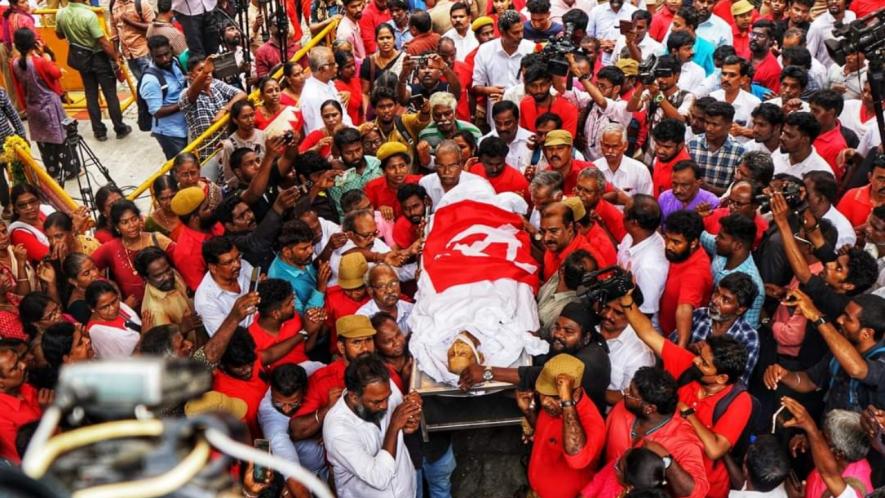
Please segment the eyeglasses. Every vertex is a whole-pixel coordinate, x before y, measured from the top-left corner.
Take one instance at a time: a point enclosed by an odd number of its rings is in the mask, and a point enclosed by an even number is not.
[[[635,400],[642,402],[642,399],[639,397],[634,395],[630,392],[629,388],[622,390],[622,394],[624,398],[627,398]]]
[[[388,282],[375,285],[371,285],[374,289],[381,290],[393,291],[397,290],[399,286],[399,282],[395,280]]]

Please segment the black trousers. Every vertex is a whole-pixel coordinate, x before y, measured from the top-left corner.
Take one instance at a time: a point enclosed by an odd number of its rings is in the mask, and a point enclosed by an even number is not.
[[[80,72],[84,87],[87,104],[87,108],[93,132],[96,136],[107,136],[107,128],[102,121],[102,113],[99,100],[99,88],[103,94],[115,132],[125,131],[126,126],[124,122],[117,93],[117,80],[109,58],[106,53],[100,52],[93,55],[89,68]]]
[[[188,15],[179,12],[175,12],[175,16],[183,28],[190,55],[198,55],[203,57],[217,53],[220,42],[220,32],[215,12],[211,12],[195,15]]]

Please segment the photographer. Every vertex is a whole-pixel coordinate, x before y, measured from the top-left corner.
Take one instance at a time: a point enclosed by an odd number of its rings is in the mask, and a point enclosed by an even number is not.
[[[567,54],[566,58],[569,62],[571,74],[578,78],[583,87],[590,96],[594,104],[588,114],[583,128],[584,136],[587,141],[585,152],[586,157],[590,160],[595,160],[603,157],[601,146],[602,130],[606,124],[614,122],[628,125],[633,115],[628,109],[628,102],[620,100],[621,89],[625,81],[625,76],[622,70],[613,66],[604,67],[596,74],[596,84],[592,80],[591,75],[583,73],[573,54]]]
[[[425,100],[429,100],[434,93],[441,92],[447,92],[456,96],[461,95],[461,87],[457,76],[451,68],[440,55],[436,53],[417,57],[408,56],[403,60],[402,67],[397,86],[397,93],[400,103],[410,103],[415,110],[423,108]],[[412,81],[417,78],[417,82]]]

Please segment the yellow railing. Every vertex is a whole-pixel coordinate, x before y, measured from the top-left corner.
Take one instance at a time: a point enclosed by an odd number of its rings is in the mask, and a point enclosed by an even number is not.
[[[30,149],[24,140],[14,140],[20,137],[11,137],[7,139],[8,146],[12,149],[23,167],[25,177],[29,183],[41,189],[41,190],[50,202],[57,209],[70,213],[76,210],[78,206],[70,196],[32,157]]]
[[[228,125],[229,121],[229,115],[225,115],[185,147],[181,152],[194,152],[204,147],[206,142],[210,140],[214,135]],[[131,200],[135,200],[149,189],[155,180],[159,177],[169,172],[171,169],[174,159],[169,159],[158,170],[151,175],[126,197]],[[294,54],[290,61],[296,62],[306,55],[309,50],[320,43],[337,28],[338,21],[334,21],[327,26],[315,36],[308,41],[305,46]],[[257,102],[259,95],[259,89],[255,89],[248,97],[252,102]],[[278,79],[282,76],[282,68],[280,68],[271,76]]]

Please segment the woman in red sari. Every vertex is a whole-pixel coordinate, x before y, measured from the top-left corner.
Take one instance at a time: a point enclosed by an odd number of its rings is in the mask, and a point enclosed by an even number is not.
[[[263,131],[287,106],[281,105],[281,88],[279,82],[270,77],[265,77],[259,83],[260,103],[255,109],[254,123],[256,128]]]
[[[27,253],[27,259],[35,265],[49,255],[50,243],[43,230],[43,222],[45,218],[45,214],[41,212],[39,192],[36,188],[25,182],[12,188],[10,196],[13,209],[13,219],[9,226],[9,237],[12,245],[23,245]]]
[[[293,106],[300,109],[300,96],[307,77],[303,69],[298,63],[288,62],[284,65],[282,85],[282,92],[280,98],[280,104],[288,106]]]
[[[299,146],[299,153],[304,153],[310,151],[314,151],[327,158],[331,156],[333,152],[333,135],[339,130],[344,128],[343,119],[343,109],[338,101],[331,99],[324,102],[321,106],[321,115],[325,126],[308,134]]]
[[[365,106],[363,105],[362,84],[357,72],[356,63],[354,56],[351,52],[339,51],[334,53],[338,68],[338,73],[335,82],[336,89],[342,94],[345,95],[344,100],[346,107],[346,111],[349,115],[354,126],[357,126],[365,120]]]

